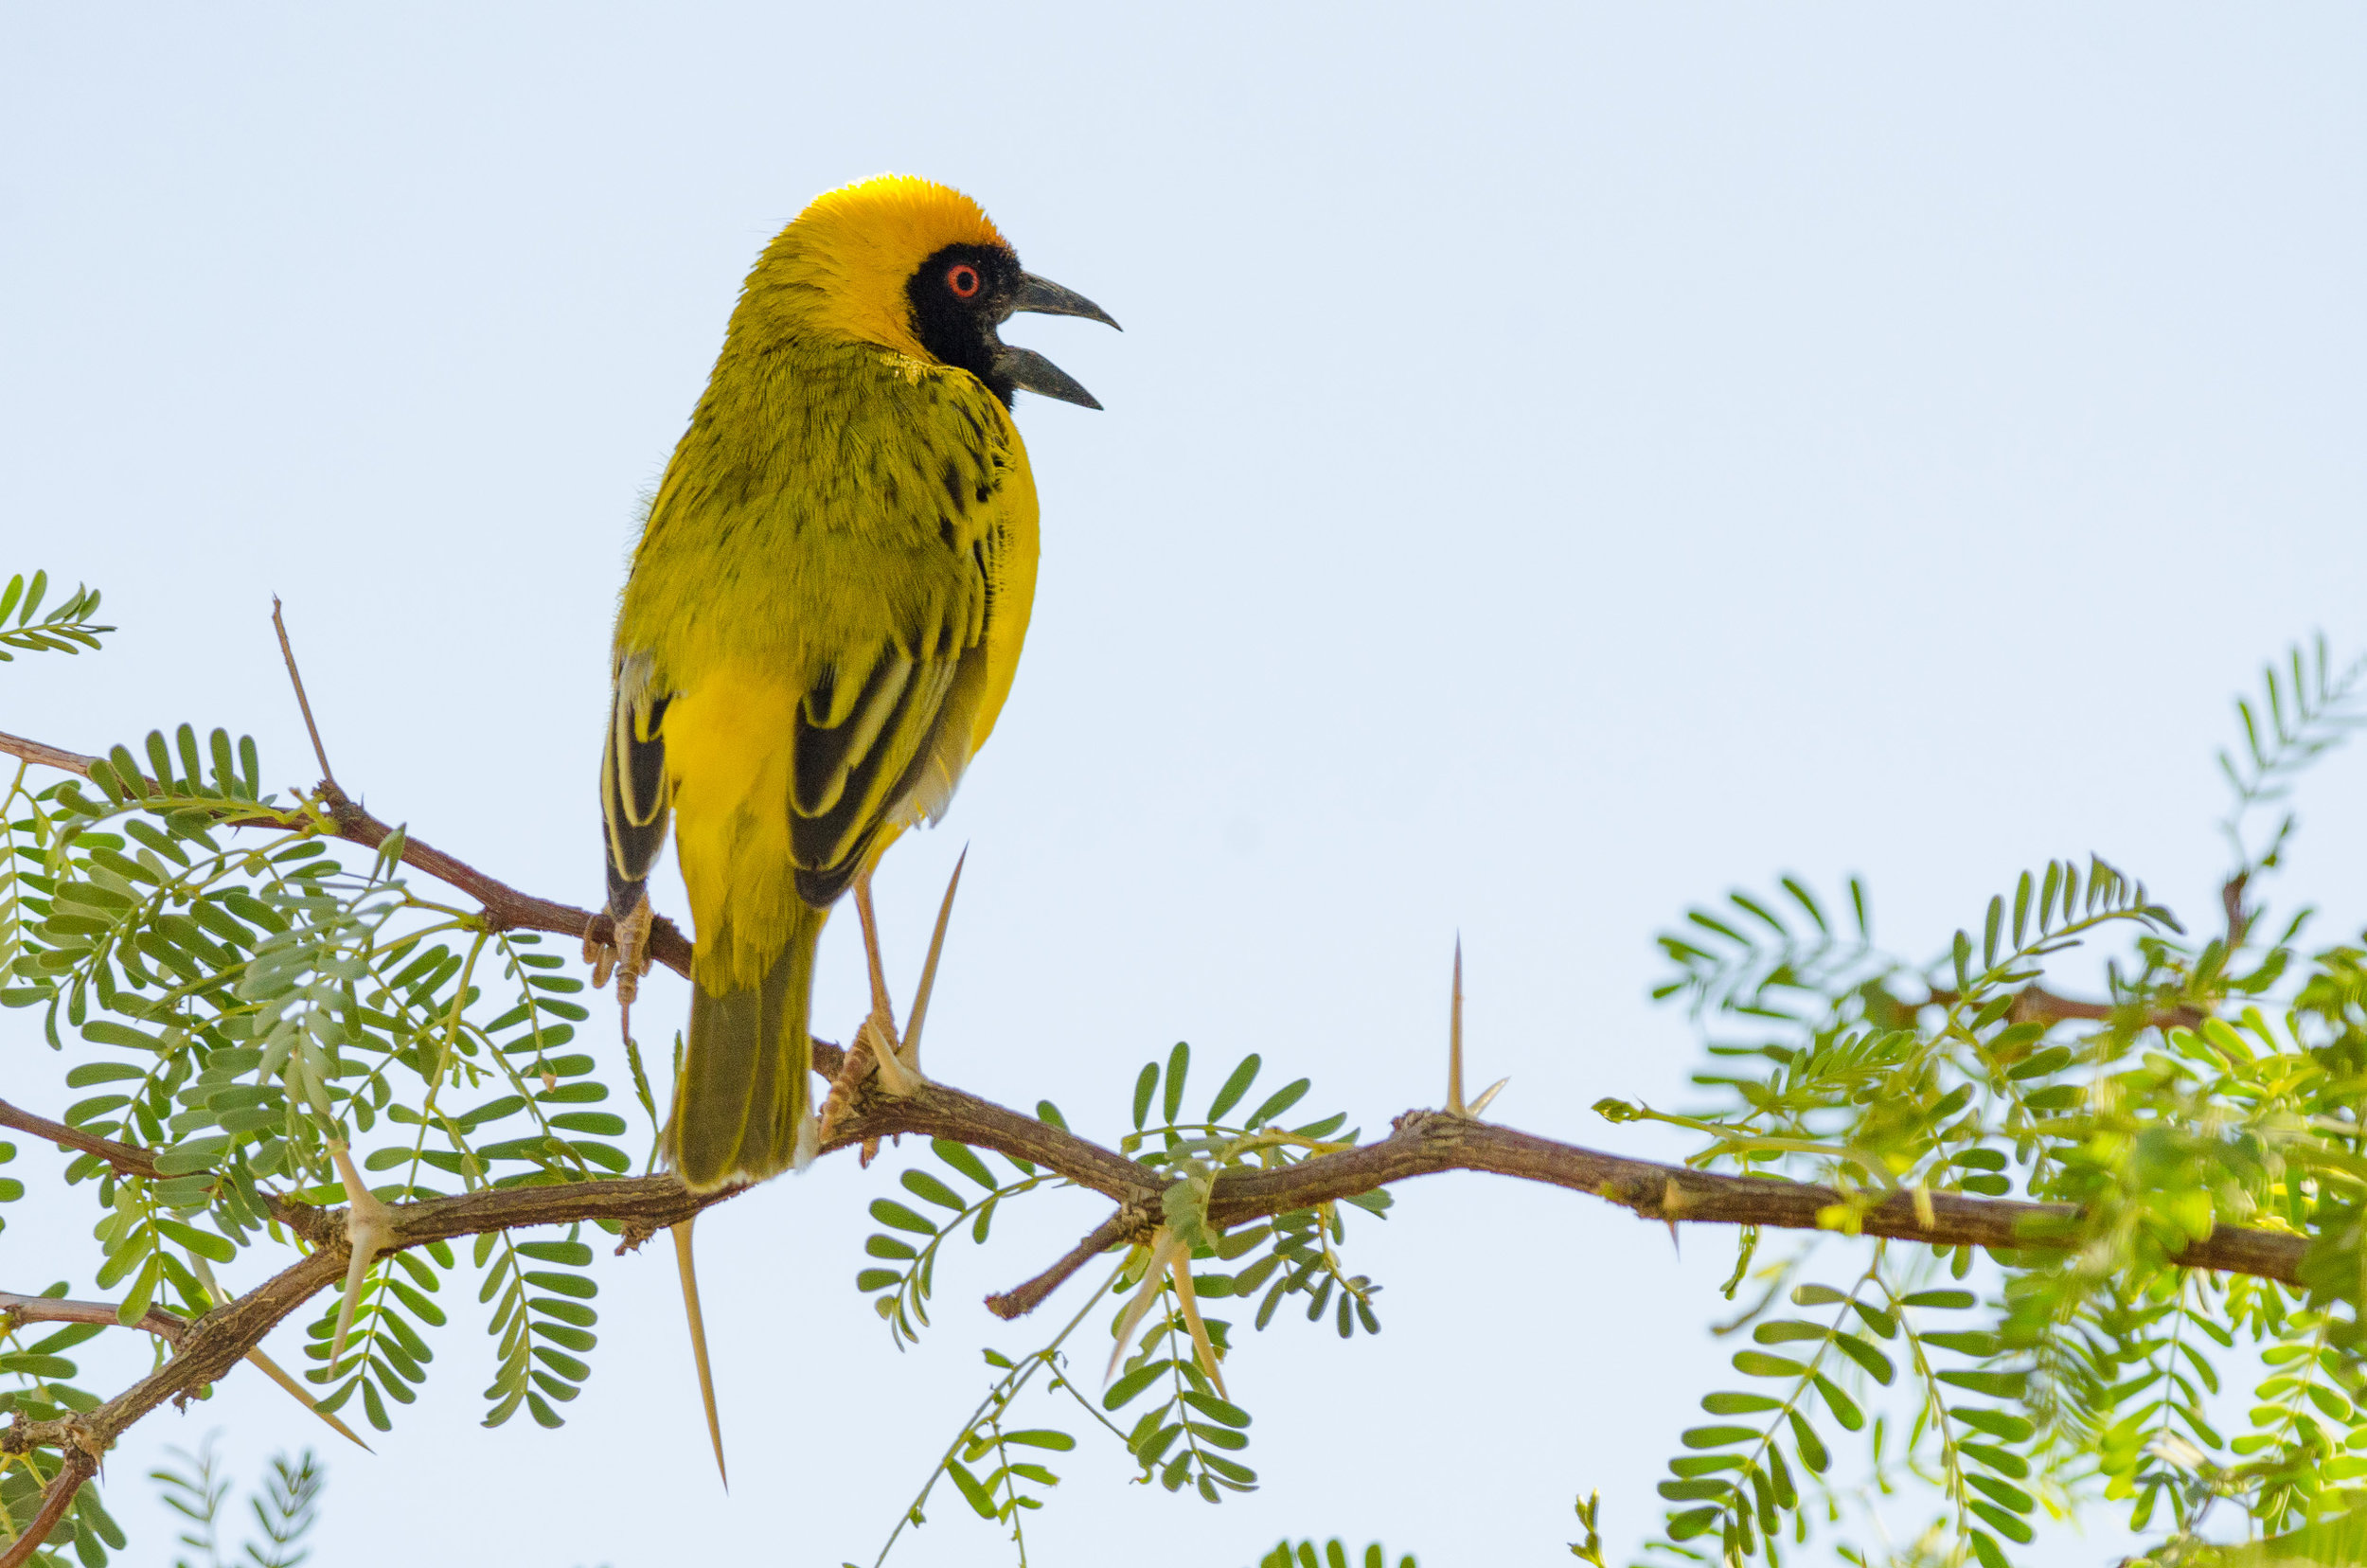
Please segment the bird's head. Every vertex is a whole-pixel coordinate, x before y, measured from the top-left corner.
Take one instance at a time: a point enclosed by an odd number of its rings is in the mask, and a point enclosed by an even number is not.
[[[763,328],[874,345],[973,373],[1007,405],[1016,387],[1096,409],[1101,406],[1086,389],[1039,352],[1001,343],[997,330],[1016,312],[1080,316],[1118,326],[1102,309],[1072,291],[1023,271],[1013,249],[973,200],[951,187],[911,176],[882,174],[817,197],[770,245],[749,279],[740,312],[761,312]]]

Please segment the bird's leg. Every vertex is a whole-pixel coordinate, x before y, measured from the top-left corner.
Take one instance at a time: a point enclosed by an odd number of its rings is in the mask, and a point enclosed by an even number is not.
[[[901,1096],[912,1093],[913,1083],[902,1059],[892,1005],[889,997],[870,886],[870,874],[867,866],[854,880],[853,892],[864,942],[872,998],[872,1010],[859,1030],[859,1038],[868,1041],[883,1086],[889,1093]]]
[[[653,911],[645,892],[629,914],[612,920],[613,940],[603,942],[587,934],[583,956],[593,969],[592,984],[596,989],[605,987],[613,971],[615,977],[622,1032],[630,1039],[630,1010],[637,996],[638,981],[650,969],[649,936],[653,925]]]

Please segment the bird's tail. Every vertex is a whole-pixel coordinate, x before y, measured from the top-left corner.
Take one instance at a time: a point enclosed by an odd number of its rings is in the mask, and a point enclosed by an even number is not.
[[[718,993],[694,980],[686,1050],[666,1141],[668,1161],[691,1191],[710,1191],[737,1179],[763,1181],[792,1167],[810,1113],[810,1052],[809,1020],[814,955],[828,913],[792,898],[792,923],[785,939],[757,986]]]

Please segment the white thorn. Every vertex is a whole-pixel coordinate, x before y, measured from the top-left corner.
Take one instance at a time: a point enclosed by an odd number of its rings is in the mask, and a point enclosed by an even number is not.
[[[955,896],[967,856],[966,845],[950,878],[934,931],[931,944],[910,1013],[903,1046],[905,1063],[917,1078],[923,1078],[919,1064],[919,1043]]]
[[[1163,1285],[1166,1271],[1182,1244],[1164,1225],[1155,1233],[1141,1287],[1127,1307],[1114,1332],[1115,1343],[1104,1377],[1105,1386],[1111,1381],[1126,1353],[1132,1336]]]
[[[1450,1010],[1450,1066],[1447,1112],[1457,1116],[1468,1115],[1463,1091],[1464,1084],[1462,946],[1458,932],[1454,949]]]
[[[326,1149],[336,1167],[347,1198],[347,1237],[351,1253],[343,1300],[328,1363],[332,1370],[340,1362],[368,1271],[376,1257],[393,1243],[396,1232],[394,1214],[363,1182],[343,1139],[329,1142]]]
[[[1509,1081],[1508,1076],[1498,1080],[1473,1100],[1468,1109],[1468,1114],[1475,1118],[1481,1114]]]

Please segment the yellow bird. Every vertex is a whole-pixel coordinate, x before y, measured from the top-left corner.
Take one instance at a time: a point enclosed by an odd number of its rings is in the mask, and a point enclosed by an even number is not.
[[[1019,388],[1098,409],[1090,393],[1039,353],[1001,343],[997,330],[1016,311],[1114,320],[1083,296],[1030,274],[978,205],[954,189],[917,178],[882,175],[820,196],[770,243],[748,276],[708,385],[667,469],[633,558],[614,636],[613,711],[602,771],[609,900],[628,976],[650,918],[644,884],[671,822],[697,935],[687,1043],[664,1144],[667,1161],[694,1192],[774,1176],[810,1150],[809,1010],[815,948],[829,909],[905,826],[937,819],[1006,700],[1029,619],[1039,553],[1037,492],[1010,405]],[[866,900],[859,898],[875,976],[877,944]]]

